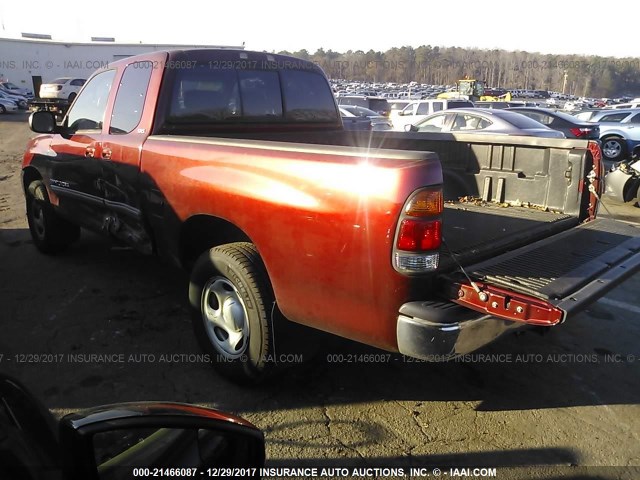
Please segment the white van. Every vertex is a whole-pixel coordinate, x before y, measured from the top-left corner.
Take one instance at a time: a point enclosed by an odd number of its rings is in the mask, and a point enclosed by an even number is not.
[[[414,101],[410,103],[402,110],[396,114],[391,116],[394,131],[405,131],[405,126],[411,124],[415,124],[423,119],[427,116],[439,111],[447,109],[460,108],[473,108],[474,104],[470,100],[452,99],[430,99],[424,100]]]

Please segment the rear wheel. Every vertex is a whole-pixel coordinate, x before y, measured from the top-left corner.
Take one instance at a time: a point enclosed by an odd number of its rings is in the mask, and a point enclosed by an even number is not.
[[[216,247],[202,254],[196,262],[190,278],[189,295],[194,330],[201,348],[208,354],[217,371],[234,382],[241,383],[256,383],[267,377],[273,371],[274,363],[271,358],[273,351],[273,317],[276,309],[273,292],[263,263],[253,243],[237,242]]]
[[[73,102],[74,98],[75,100],[76,94],[77,93],[71,93],[68,98],[69,103]]]
[[[57,215],[49,200],[45,185],[40,181],[34,181],[28,186],[26,199],[27,203],[27,216],[30,232],[35,245],[42,253],[51,254],[59,252],[65,249],[79,238],[80,234],[80,228]]]
[[[623,138],[617,137],[610,137],[603,140],[602,145],[602,152],[605,159],[611,161],[617,161],[621,160],[625,157],[626,153],[626,143]]]
[[[6,108],[2,105],[0,103],[0,114],[5,114],[6,112]]]

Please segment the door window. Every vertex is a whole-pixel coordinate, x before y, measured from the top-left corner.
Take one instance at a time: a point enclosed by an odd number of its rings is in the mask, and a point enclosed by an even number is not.
[[[71,133],[81,130],[101,130],[103,125],[106,108],[110,90],[115,76],[116,70],[108,70],[95,76],[90,80],[85,88],[77,98],[70,111],[68,112],[67,121],[68,128]]]

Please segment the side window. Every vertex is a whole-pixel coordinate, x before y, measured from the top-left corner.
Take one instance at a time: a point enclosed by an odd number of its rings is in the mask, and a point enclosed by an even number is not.
[[[413,103],[408,105],[403,109],[402,114],[405,115],[415,115],[415,113],[417,105],[416,103]]]
[[[640,123],[640,114],[635,114],[629,121],[629,123],[633,123],[635,124]]]
[[[80,130],[101,130],[103,125],[106,108],[112,83],[114,79],[116,70],[108,70],[97,75],[90,80],[86,87],[76,99],[71,109],[68,113],[67,120],[68,129],[72,132]]]
[[[451,131],[471,131],[480,130],[485,128],[492,124],[491,122],[475,115],[463,114],[456,114],[454,122],[451,128]]]
[[[517,113],[524,115],[536,121],[545,125],[549,125],[551,123],[552,117],[542,114],[544,113],[527,111],[526,112],[518,111]]]
[[[614,113],[616,114],[611,114],[601,117],[599,121],[602,122],[620,122],[630,114],[627,113]]]
[[[433,102],[433,113],[443,110],[443,102]]]
[[[417,113],[417,115],[427,115],[431,112],[429,112],[429,108],[430,104],[426,102],[418,104]]]
[[[71,86],[80,86],[84,85],[85,81],[81,79],[73,79],[70,83]]]
[[[423,132],[441,132],[445,125],[445,121],[448,115],[443,113],[444,114],[433,116],[433,117],[422,122],[417,124],[418,131]]]
[[[126,67],[117,92],[109,129],[109,134],[125,134],[133,131],[141,119],[148,86],[153,70],[153,66],[151,62],[136,62]]]

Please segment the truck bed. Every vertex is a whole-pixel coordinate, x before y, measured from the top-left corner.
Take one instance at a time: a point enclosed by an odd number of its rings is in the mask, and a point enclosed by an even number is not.
[[[585,179],[592,167],[587,141],[582,140],[461,134],[455,135],[402,132],[301,132],[249,134],[244,138],[308,144],[367,146],[373,151],[392,149],[436,152],[442,167],[445,204],[443,216],[443,236],[446,242],[441,251],[440,271],[447,272],[457,266],[451,257],[452,251],[458,263],[465,265],[480,262],[573,228],[585,220],[589,196],[582,194]]]

